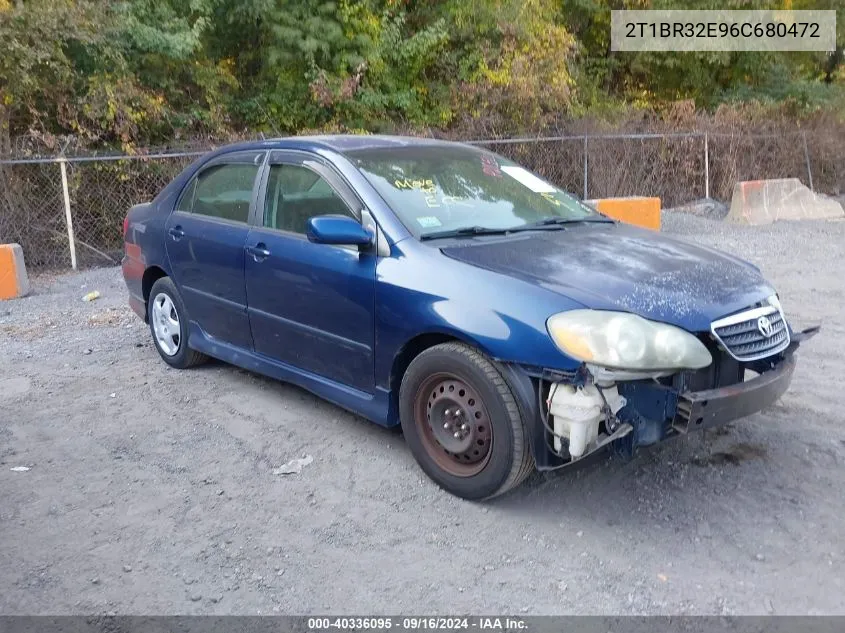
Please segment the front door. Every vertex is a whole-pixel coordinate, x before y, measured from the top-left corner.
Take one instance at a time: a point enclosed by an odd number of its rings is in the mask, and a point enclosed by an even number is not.
[[[246,282],[249,318],[256,352],[306,371],[367,392],[374,391],[373,347],[376,255],[375,250],[311,243],[305,235],[308,220],[315,215],[344,214],[358,219],[361,206],[351,191],[329,166],[314,156],[292,152],[274,152],[271,157],[262,192],[257,221],[246,240]]]
[[[246,307],[246,293],[244,277],[245,245],[250,228],[249,219],[257,197],[259,172],[266,152],[249,151],[226,154],[204,166],[185,188],[166,224],[166,247],[173,275],[182,296],[189,319],[197,323],[207,335],[246,349],[253,349]]]

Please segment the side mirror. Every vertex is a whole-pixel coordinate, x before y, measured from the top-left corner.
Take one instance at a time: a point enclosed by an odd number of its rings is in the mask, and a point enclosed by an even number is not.
[[[309,241],[316,243],[339,245],[371,245],[373,241],[373,235],[357,221],[350,217],[338,215],[323,215],[309,218],[306,234]]]

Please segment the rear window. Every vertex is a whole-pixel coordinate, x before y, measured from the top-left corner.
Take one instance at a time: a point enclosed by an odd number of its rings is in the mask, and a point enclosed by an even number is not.
[[[212,217],[246,223],[248,219],[254,182],[260,168],[253,164],[237,163],[216,165],[201,172],[187,188],[178,205],[179,210]]]

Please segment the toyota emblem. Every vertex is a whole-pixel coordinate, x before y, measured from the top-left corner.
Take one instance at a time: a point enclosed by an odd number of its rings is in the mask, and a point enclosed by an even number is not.
[[[758,317],[757,326],[759,331],[763,336],[767,338],[771,337],[774,332],[774,329],[769,319],[765,316]]]

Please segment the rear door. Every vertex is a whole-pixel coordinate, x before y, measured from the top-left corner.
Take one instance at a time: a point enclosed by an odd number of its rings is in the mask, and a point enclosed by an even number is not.
[[[308,220],[315,215],[342,214],[360,220],[361,204],[348,186],[330,166],[315,156],[297,152],[272,152],[266,174],[262,203],[258,210],[255,226],[247,238],[246,281],[250,320],[256,352],[326,378],[369,392],[374,390],[373,350],[376,252],[372,249],[311,243],[305,235]]]
[[[246,307],[246,294],[244,278],[245,242],[250,229],[249,222],[255,210],[260,170],[266,152],[244,151],[224,155],[205,165],[184,189],[166,225],[166,244],[173,275],[180,290],[190,320],[198,323],[207,335],[246,349],[253,349]]]

